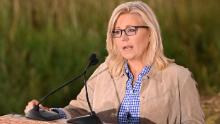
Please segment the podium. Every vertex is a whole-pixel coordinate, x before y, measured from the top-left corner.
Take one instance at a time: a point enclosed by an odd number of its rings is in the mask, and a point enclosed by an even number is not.
[[[25,115],[13,114],[9,114],[1,116],[0,117],[0,124],[68,124],[66,123],[67,119],[60,119],[52,121],[44,121],[32,120],[25,117],[23,116]]]

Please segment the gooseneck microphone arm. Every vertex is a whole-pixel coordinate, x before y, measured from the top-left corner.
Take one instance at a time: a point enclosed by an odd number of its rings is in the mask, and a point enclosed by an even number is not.
[[[82,76],[84,75],[84,84],[86,84],[85,81],[86,80],[85,77],[87,71],[89,67],[93,66],[91,65],[96,65],[98,63],[98,59],[96,58],[96,54],[91,54],[90,59],[89,57],[89,62],[85,69],[82,73],[77,76],[73,78],[68,81],[65,82],[60,86],[47,94],[47,95],[40,99],[38,105],[39,105],[46,99],[51,95],[53,94],[64,87],[71,83],[72,83],[72,81],[76,80]],[[87,88],[86,89],[87,91]]]
[[[83,81],[85,86],[86,94],[86,100],[88,101],[88,105],[91,113],[93,112],[90,102],[88,94],[87,86],[86,79],[86,72],[84,76],[83,74],[83,79],[84,77]]]
[[[86,76],[87,68],[84,72],[83,77],[84,87],[85,85],[86,99],[90,110],[90,114],[88,115],[76,117],[71,119],[67,120],[67,123],[76,124],[102,124],[101,120],[100,119],[92,109],[89,98],[88,93],[86,80]],[[88,64],[88,67],[92,65],[94,65],[98,62],[98,58],[97,60],[95,55],[93,55],[90,57],[93,61],[90,62],[90,64]]]
[[[62,85],[50,92],[45,96],[40,99],[38,105],[39,105],[50,96],[64,87],[71,83],[72,83],[72,81],[76,80],[82,76],[82,74],[83,76],[85,72],[82,73],[77,76],[73,78],[68,81],[64,82]]]
[[[24,115],[28,118],[36,120],[41,120],[46,121],[55,120],[60,118],[59,114],[54,112],[50,111],[41,110],[39,106],[42,102],[43,102],[50,96],[56,92],[69,84],[74,81],[78,79],[83,76],[84,78],[84,83],[86,90],[86,97],[89,107],[91,111],[91,113],[95,113],[92,110],[89,100],[87,88],[86,83],[85,75],[89,67],[93,66],[91,65],[96,65],[98,63],[98,59],[96,58],[96,54],[92,54],[89,59],[89,62],[85,69],[82,73],[75,77],[63,83],[62,85],[48,93],[48,94],[40,99],[38,104],[33,107],[33,109],[32,109]]]

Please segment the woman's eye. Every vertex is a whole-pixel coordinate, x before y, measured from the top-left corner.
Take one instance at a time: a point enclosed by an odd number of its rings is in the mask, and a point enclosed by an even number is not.
[[[113,32],[111,33],[116,34],[120,34],[121,31],[119,30],[113,30]]]
[[[129,28],[128,27],[127,32],[135,32],[136,31],[135,28]]]

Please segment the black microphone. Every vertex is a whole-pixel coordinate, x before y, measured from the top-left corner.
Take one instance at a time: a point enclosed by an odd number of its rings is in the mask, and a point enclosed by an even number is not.
[[[83,76],[84,78],[84,84],[86,88],[86,96],[89,107],[92,113],[95,113],[92,110],[89,100],[88,95],[87,89],[85,76],[87,71],[89,68],[90,67],[97,64],[98,63],[98,59],[96,58],[96,54],[92,53],[89,59],[89,62],[86,67],[84,71],[80,74],[78,76],[74,77],[71,79],[63,83],[62,85],[50,92],[45,96],[40,99],[38,104],[33,107],[33,109],[29,110],[25,115],[25,117],[35,120],[49,121],[59,119],[61,118],[58,113],[51,111],[40,109],[39,105],[44,101],[50,96],[56,92],[69,84],[74,81],[78,79]]]
[[[85,73],[83,76],[84,80],[84,84],[86,93],[86,97],[87,101],[90,111],[89,115],[81,116],[67,120],[67,123],[78,124],[102,124],[101,120],[99,118],[96,114],[92,109],[89,99],[87,88],[86,77],[86,70]],[[92,65],[94,65],[98,63],[98,59],[97,59],[95,54],[92,54],[90,58],[91,62],[90,60],[90,64],[88,64],[88,67]]]

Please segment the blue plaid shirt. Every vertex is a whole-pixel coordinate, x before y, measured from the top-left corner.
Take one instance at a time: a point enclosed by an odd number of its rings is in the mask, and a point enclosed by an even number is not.
[[[126,83],[126,91],[125,96],[120,106],[118,114],[118,122],[121,124],[136,124],[140,123],[140,92],[142,81],[143,76],[149,73],[151,67],[144,67],[142,71],[138,76],[138,78],[136,82],[135,81],[134,86],[132,86],[133,78],[133,76],[130,70],[129,69],[127,62],[125,65],[125,71],[128,77],[128,79]]]

